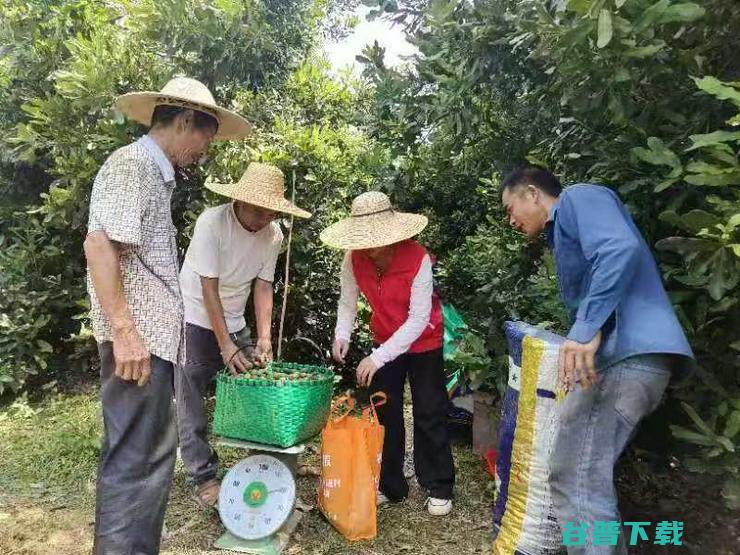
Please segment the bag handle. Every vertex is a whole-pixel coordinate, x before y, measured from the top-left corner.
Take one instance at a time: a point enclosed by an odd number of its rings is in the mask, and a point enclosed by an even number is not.
[[[331,416],[329,420],[330,423],[338,423],[345,419],[352,411],[355,406],[355,401],[349,394],[345,393],[333,401],[331,409]],[[335,416],[343,406],[347,408],[340,416]]]
[[[378,423],[378,418],[376,410],[376,407],[384,405],[387,401],[387,394],[381,391],[373,393],[370,397],[370,405],[363,410],[363,419],[368,420],[374,423]],[[379,399],[376,403],[375,399]]]

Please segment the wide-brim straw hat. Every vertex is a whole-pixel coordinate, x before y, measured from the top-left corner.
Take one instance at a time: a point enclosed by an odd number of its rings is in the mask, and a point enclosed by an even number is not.
[[[366,192],[355,198],[352,204],[350,217],[339,221],[322,231],[320,238],[322,242],[331,247],[346,250],[356,250],[381,247],[393,244],[410,238],[420,233],[428,225],[428,218],[423,215],[401,212],[394,210],[387,195],[380,192]]]
[[[159,92],[148,91],[128,93],[116,98],[115,105],[120,111],[132,119],[147,126],[151,126],[152,115],[156,106],[161,105],[184,107],[206,113],[214,117],[220,123],[214,139],[219,140],[237,139],[245,137],[250,133],[252,126],[247,120],[234,112],[217,105],[213,96],[207,87],[202,83],[194,79],[182,77],[172,78]]]
[[[302,218],[311,218],[311,213],[300,208],[285,198],[284,174],[280,169],[272,165],[253,162],[248,167],[238,182],[225,184],[214,182],[207,182],[206,187],[216,193],[253,205]]]

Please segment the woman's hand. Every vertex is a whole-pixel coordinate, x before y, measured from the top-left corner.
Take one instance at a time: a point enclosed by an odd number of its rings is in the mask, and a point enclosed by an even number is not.
[[[371,383],[378,369],[370,356],[367,356],[361,361],[356,370],[356,374],[358,385],[368,387]]]
[[[349,347],[349,341],[341,339],[336,339],[334,342],[332,352],[333,359],[340,364],[344,364],[346,355],[347,355]]]

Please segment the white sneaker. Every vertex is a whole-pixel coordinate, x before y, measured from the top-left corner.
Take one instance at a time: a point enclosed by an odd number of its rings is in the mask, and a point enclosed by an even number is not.
[[[434,516],[444,516],[448,515],[452,511],[453,503],[451,499],[441,499],[437,498],[429,497],[426,502],[428,513]]]
[[[390,501],[382,492],[378,491],[377,493],[376,504],[378,506],[387,505]]]

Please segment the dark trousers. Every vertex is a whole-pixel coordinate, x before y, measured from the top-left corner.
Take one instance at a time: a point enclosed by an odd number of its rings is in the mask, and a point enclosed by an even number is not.
[[[385,436],[379,489],[392,501],[403,500],[408,494],[408,484],[403,473],[405,449],[405,429],[403,413],[403,393],[407,374],[409,379],[413,406],[414,438],[414,459],[416,476],[419,483],[432,497],[452,500],[455,470],[448,436],[447,419],[448,396],[445,389],[442,349],[421,353],[407,353],[380,368],[374,377],[370,387],[372,393],[383,390],[387,396],[387,403],[377,408],[379,420],[385,428]]]
[[[181,458],[196,484],[201,484],[216,477],[218,469],[218,457],[216,452],[211,446],[208,439],[208,418],[206,402],[210,386],[218,372],[223,369],[224,365],[216,337],[212,330],[188,323],[186,327],[186,362],[183,368],[175,374],[175,392],[177,411],[177,422]],[[245,328],[232,336],[232,340],[239,346],[249,345],[249,330]]]
[[[104,426],[104,436],[98,471],[94,551],[95,555],[158,555],[166,506],[171,485],[176,455],[176,432],[173,407],[173,363],[151,356],[151,378],[147,385],[140,387],[134,382],[126,382],[115,376],[115,365],[111,341],[98,344],[101,363],[101,397]]]

